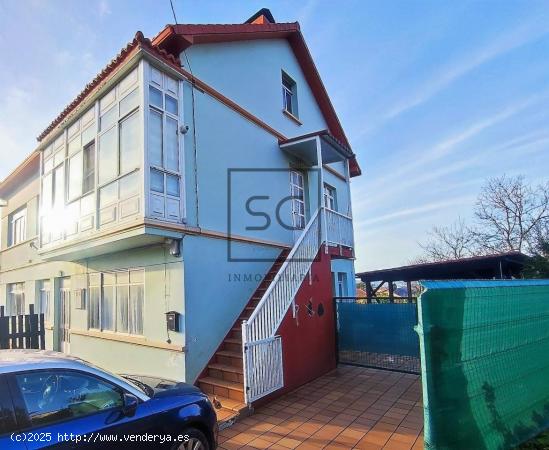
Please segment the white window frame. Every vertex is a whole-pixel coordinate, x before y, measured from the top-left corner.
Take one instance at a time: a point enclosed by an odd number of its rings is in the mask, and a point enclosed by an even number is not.
[[[148,178],[148,190],[147,194],[148,210],[148,215],[155,217],[151,210],[150,201],[151,195],[162,197],[166,207],[167,201],[169,199],[179,202],[179,211],[180,221],[185,217],[184,204],[184,198],[183,173],[184,163],[181,134],[179,129],[181,122],[181,118],[183,106],[182,97],[182,92],[180,86],[180,81],[157,69],[153,65],[148,65],[148,77],[144,84],[145,95],[146,103],[144,108],[146,112],[146,158],[149,167],[145,176]],[[162,165],[152,164],[150,156],[149,140],[150,128],[150,113],[153,112],[160,115],[162,127],[161,133],[162,137],[161,152]],[[168,120],[174,120],[176,125],[177,143],[177,155],[178,171],[167,167],[167,135],[168,131],[167,124]],[[151,189],[151,175],[153,171],[162,173],[163,177],[163,192],[155,191]],[[179,191],[177,196],[168,193],[167,185],[169,176],[178,177],[179,187]],[[150,98],[150,88],[154,88],[162,93],[162,106],[152,104]],[[166,109],[166,99],[167,95],[177,101],[177,114],[173,114]],[[170,91],[168,79],[174,82],[173,90]],[[162,220],[172,221],[165,212],[164,216]]]
[[[52,284],[50,279],[44,279],[38,281],[38,296],[35,311],[38,314],[44,313],[44,322],[49,322],[50,312],[52,297]]]
[[[345,297],[348,295],[347,288],[347,273],[345,272],[337,272],[336,275],[336,288],[337,292],[336,292],[338,297]]]
[[[292,224],[296,231],[304,229],[306,225],[306,215],[305,184],[305,178],[304,173],[298,170],[290,170],[290,194],[292,197]],[[299,196],[293,196],[296,190],[302,195]],[[294,177],[299,182],[294,182]],[[301,208],[303,212],[301,214]]]
[[[297,84],[294,79],[290,76],[282,69],[282,77],[281,82],[282,86],[283,106],[283,110],[295,117],[298,118],[298,109],[297,88]],[[288,106],[288,96],[291,99]]]
[[[337,211],[337,193],[336,188],[332,186],[325,182],[323,188],[324,206],[328,209],[333,211]]]
[[[105,273],[93,274],[99,277],[99,284],[96,283],[88,285],[88,290],[95,289],[99,289],[98,316],[99,327],[94,327],[90,326],[91,304],[89,300],[86,305],[88,309],[87,320],[87,329],[132,336],[142,336],[144,332],[145,304],[145,270],[142,268],[132,268],[124,271],[109,272],[108,274],[114,277],[114,282],[105,284]],[[142,286],[143,298],[143,302],[141,312],[141,316],[138,320],[141,326],[141,333],[130,333],[130,323],[129,318],[131,314],[130,308],[132,303],[131,298],[131,286]],[[119,289],[127,289],[128,301],[128,331],[120,331],[121,326],[119,323],[119,312],[118,293]],[[105,287],[113,290],[114,299],[111,312],[114,316],[109,319],[113,325],[113,329],[105,329],[103,321],[103,314],[105,307],[105,300],[104,291]],[[132,273],[140,272],[142,281],[138,282],[132,281]],[[128,281],[118,281],[118,274],[123,274],[128,277]],[[91,292],[87,297],[91,299]]]
[[[27,239],[27,206],[25,205],[9,215],[9,246],[13,246],[19,244]]]
[[[7,285],[6,315],[11,316],[23,315],[26,313],[25,292],[25,282],[15,282]]]

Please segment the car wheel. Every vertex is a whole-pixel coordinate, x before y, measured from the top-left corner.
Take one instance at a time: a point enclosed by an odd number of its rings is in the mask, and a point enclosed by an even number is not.
[[[210,450],[209,442],[203,432],[195,428],[188,428],[181,433],[189,438],[177,447],[177,450]]]

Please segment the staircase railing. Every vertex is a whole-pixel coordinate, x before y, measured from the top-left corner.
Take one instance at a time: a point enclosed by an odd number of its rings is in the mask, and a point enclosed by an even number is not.
[[[283,387],[281,341],[275,334],[317,255],[323,241],[322,232],[323,208],[319,208],[310,220],[253,312],[247,321],[243,321],[242,326],[243,359],[244,369],[244,391],[247,404]]]

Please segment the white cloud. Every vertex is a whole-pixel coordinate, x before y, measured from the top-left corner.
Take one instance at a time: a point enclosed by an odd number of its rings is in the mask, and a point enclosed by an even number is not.
[[[469,195],[462,196],[451,199],[447,199],[409,208],[401,209],[397,211],[367,219],[358,221],[357,226],[362,227],[394,220],[395,219],[401,219],[405,217],[416,216],[428,212],[461,204],[465,204],[474,201],[475,196]]]
[[[109,2],[106,0],[100,0],[98,6],[98,12],[100,17],[104,17],[111,14],[112,13]]]
[[[540,30],[535,26],[528,24],[519,27],[513,31],[506,31],[494,41],[470,53],[465,57],[447,66],[437,73],[431,78],[425,81],[410,97],[402,99],[401,101],[394,105],[383,115],[383,119],[389,120],[427,101],[439,92],[455,81],[484,64],[502,55],[529,43],[536,41],[548,33],[549,29],[544,24]]]

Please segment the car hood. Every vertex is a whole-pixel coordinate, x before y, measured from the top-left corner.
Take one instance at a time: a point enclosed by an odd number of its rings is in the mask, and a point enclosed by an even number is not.
[[[135,381],[142,383],[149,387],[153,393],[153,397],[156,397],[162,394],[167,393],[181,395],[187,394],[204,395],[198,388],[192,385],[182,382],[157,377],[129,374],[121,374],[121,376],[130,382]]]

